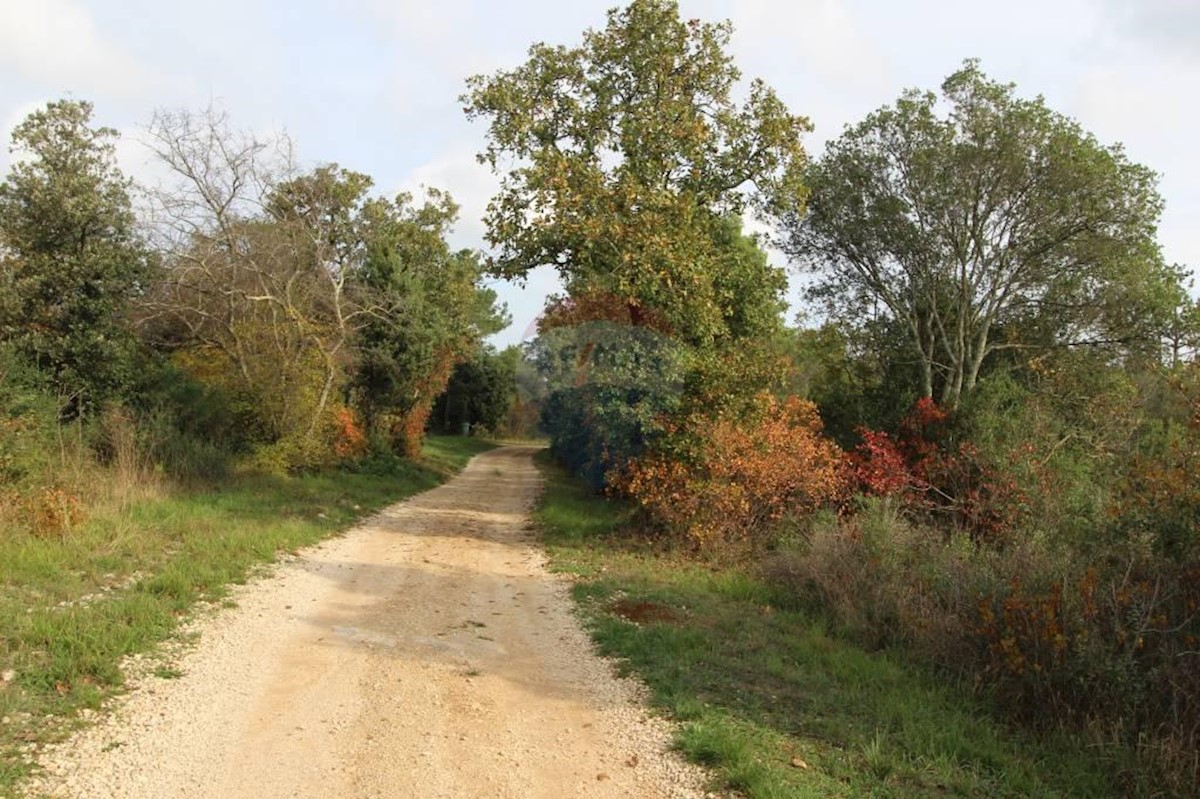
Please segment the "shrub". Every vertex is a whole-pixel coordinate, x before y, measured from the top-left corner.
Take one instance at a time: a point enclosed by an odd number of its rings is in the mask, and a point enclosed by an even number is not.
[[[856,514],[818,516],[795,545],[774,554],[765,567],[773,581],[791,591],[801,603],[826,613],[844,633],[871,647],[897,647],[990,695],[1006,713],[1038,728],[1065,725],[1096,732],[1098,743],[1119,743],[1140,748],[1144,764],[1159,786],[1172,786],[1167,795],[1192,795],[1200,785],[1200,599],[1200,563],[1171,561],[1147,552],[1119,557],[1115,551],[1087,557],[1031,538],[1015,540],[1001,550],[982,544],[963,534],[949,535],[912,521],[896,497],[859,499]]]
[[[76,493],[58,486],[48,486],[37,489],[21,499],[20,506],[30,532],[40,538],[52,538],[61,537],[83,521],[85,514],[82,501]]]
[[[793,397],[781,402],[765,395],[760,397],[761,411],[749,421],[695,419],[679,434],[695,442],[691,458],[661,451],[634,461],[620,484],[655,524],[704,546],[732,542],[762,542],[774,532],[774,524],[788,516],[804,516],[839,498],[845,485],[846,467],[843,451],[821,434],[821,421],[813,403]]]
[[[1175,562],[1200,558],[1200,430],[1200,389],[1189,399],[1189,418],[1178,428],[1160,453],[1134,458],[1118,491],[1118,502],[1114,512],[1117,527],[1124,536],[1148,543],[1156,552]]]
[[[860,427],[861,442],[852,453],[851,461],[859,489],[868,495],[896,497],[908,511],[918,518],[942,522],[953,529],[965,531],[978,540],[1002,544],[1010,538],[1023,518],[1028,503],[1023,491],[1012,476],[992,462],[970,441],[962,440],[952,432],[953,419],[930,398],[922,397],[904,418],[896,436]]]
[[[356,413],[351,408],[340,406],[333,411],[334,423],[334,433],[333,450],[337,457],[344,460],[360,458],[366,455],[369,449],[369,442],[363,426]]]

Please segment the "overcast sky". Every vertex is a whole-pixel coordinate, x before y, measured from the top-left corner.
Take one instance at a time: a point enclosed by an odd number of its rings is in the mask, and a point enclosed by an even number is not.
[[[517,65],[532,42],[575,44],[584,28],[601,26],[613,0],[511,0],[503,3],[478,0],[191,0],[0,0],[0,133],[6,143],[15,123],[47,101],[68,95],[95,103],[97,121],[122,131],[121,163],[134,178],[152,175],[138,138],[156,106],[201,108],[216,99],[240,128],[288,131],[306,163],[333,162],[370,174],[387,194],[427,185],[448,189],[464,208],[455,243],[482,248],[481,214],[496,182],[473,158],[482,145],[483,124],[468,124],[458,101],[467,75]],[[734,54],[743,72],[772,84],[795,112],[810,116],[817,130],[806,140],[811,154],[819,154],[824,141],[910,87],[934,88],[967,57],[979,57],[991,77],[1016,83],[1022,95],[1043,94],[1051,107],[1074,117],[1106,143],[1123,142],[1131,158],[1159,171],[1166,208],[1160,232],[1166,260],[1200,268],[1200,148],[1195,144],[1200,121],[1200,0],[680,0],[684,15],[734,22]],[[501,345],[523,339],[554,282],[551,274],[536,274],[525,290],[497,285],[514,316],[514,325],[497,339]],[[7,151],[0,153],[0,174],[7,167]]]

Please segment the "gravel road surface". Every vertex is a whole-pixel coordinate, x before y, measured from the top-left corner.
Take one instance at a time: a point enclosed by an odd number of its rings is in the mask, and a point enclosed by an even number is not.
[[[670,728],[644,711],[636,684],[615,677],[610,664],[597,657],[571,610],[566,582],[547,573],[543,556],[528,530],[528,512],[540,488],[531,447],[504,447],[478,456],[452,482],[388,509],[339,538],[310,549],[233,593],[236,607],[202,615],[191,626],[198,640],[175,664],[182,676],[168,680],[146,675],[101,721],[42,755],[43,775],[28,786],[30,797],[201,797],[270,799],[274,797],[547,797],[701,797],[703,776],[668,751]]]

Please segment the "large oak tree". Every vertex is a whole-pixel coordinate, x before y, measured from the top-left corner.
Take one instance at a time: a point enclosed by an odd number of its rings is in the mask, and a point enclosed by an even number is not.
[[[602,292],[628,302],[636,322],[642,308],[667,318],[676,337],[703,346],[744,331],[748,315],[760,317],[759,327],[778,316],[778,298],[784,283],[762,259],[730,257],[727,220],[754,204],[761,208],[801,194],[800,173],[805,159],[800,139],[809,122],[790,113],[774,92],[759,80],[751,83],[744,103],[733,98],[741,76],[728,53],[731,25],[680,19],[678,4],[670,0],[636,0],[627,7],[610,11],[605,29],[586,31],[579,46],[533,45],[523,66],[471,79],[464,100],[468,117],[488,120],[488,145],[480,158],[501,174],[501,191],[490,204],[486,219],[490,243],[499,248],[491,269],[503,276],[520,277],[539,265],[554,264],[572,296]]]
[[[771,359],[758,357],[758,344],[780,331],[785,274],[768,263],[756,238],[742,234],[741,216],[750,209],[762,213],[803,195],[801,179],[805,158],[800,139],[809,122],[791,113],[771,88],[755,80],[740,98],[741,76],[729,53],[731,25],[682,19],[674,0],[634,0],[627,7],[610,10],[604,29],[586,31],[577,46],[533,45],[524,65],[471,79],[464,100],[468,116],[488,121],[488,146],[479,157],[501,175],[501,189],[487,209],[488,239],[497,249],[490,268],[499,275],[518,278],[539,265],[554,265],[568,293],[555,301],[543,322],[543,344],[557,356],[574,353],[571,384],[555,391],[543,411],[556,453],[599,482],[645,448],[660,444],[676,426],[665,422],[693,411],[736,414],[774,376]]]

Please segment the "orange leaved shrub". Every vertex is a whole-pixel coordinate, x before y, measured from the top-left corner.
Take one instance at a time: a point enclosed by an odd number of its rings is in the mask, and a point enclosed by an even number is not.
[[[690,458],[677,457],[660,451],[634,461],[619,486],[638,504],[652,522],[673,533],[689,537],[701,547],[722,542],[751,542],[769,533],[773,523],[789,516],[805,515],[841,497],[847,484],[846,456],[834,442],[822,435],[822,424],[814,403],[794,397],[781,401],[765,395],[758,400],[762,411],[749,421],[738,422],[723,418],[714,421],[694,420],[685,433],[697,443]]]
[[[353,409],[345,406],[339,406],[334,411],[334,435],[333,448],[336,455],[342,459],[354,459],[366,455],[369,449],[369,441],[358,415]]]

